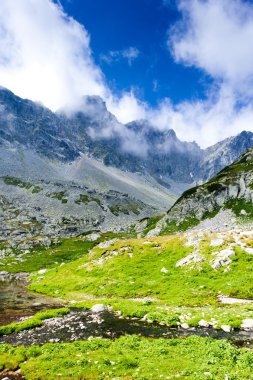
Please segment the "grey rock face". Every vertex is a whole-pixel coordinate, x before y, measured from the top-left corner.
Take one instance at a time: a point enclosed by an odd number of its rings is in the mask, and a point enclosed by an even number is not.
[[[189,188],[192,184],[205,181],[238,158],[244,151],[253,145],[253,134],[249,132],[243,132],[237,136],[225,140],[203,151],[195,142],[183,142],[179,140],[173,130],[160,131],[146,120],[140,120],[124,125],[120,124],[112,114],[107,110],[104,102],[98,97],[84,97],[83,104],[83,111],[67,117],[64,113],[54,113],[42,106],[31,101],[22,99],[5,89],[0,88],[0,144],[19,144],[36,152],[45,157],[62,162],[73,162],[83,153],[100,160],[106,165],[115,167],[125,171],[138,172],[150,175],[164,187],[173,187],[172,191],[176,191],[175,183],[185,183]]]
[[[235,206],[236,208],[238,216],[248,216],[248,213],[244,209],[245,204],[249,205],[253,203],[253,149],[252,149],[242,155],[240,159],[230,166],[226,168],[210,181],[203,185],[186,191],[171,209],[170,209],[165,217],[158,222],[163,223],[165,227],[170,222],[180,223],[190,217],[196,218],[200,220],[209,215],[209,213],[216,213],[225,206],[233,210]],[[239,209],[241,204],[241,210]]]

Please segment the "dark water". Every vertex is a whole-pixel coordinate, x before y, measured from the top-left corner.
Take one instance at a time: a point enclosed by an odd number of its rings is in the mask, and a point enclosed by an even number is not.
[[[0,274],[0,325],[4,325],[12,322],[17,320],[21,317],[32,315],[39,311],[45,310],[51,308],[60,307],[61,305],[54,300],[40,295],[29,292],[26,288],[27,283],[26,278],[26,274],[10,275],[4,274],[6,275]]]
[[[171,328],[154,323],[150,324],[136,319],[126,319],[116,316],[108,311],[99,314],[73,309],[70,314],[65,316],[51,319],[44,321],[43,326],[30,330],[26,330],[19,333],[14,333],[0,338],[0,343],[9,343],[15,345],[23,344],[27,346],[34,344],[43,344],[47,342],[71,342],[77,340],[84,340],[90,337],[116,338],[125,334],[132,335],[132,334],[156,338],[185,338],[192,335],[208,337],[215,339],[227,339],[239,346],[245,346],[253,349],[253,332],[235,331],[228,333],[221,331],[217,331],[210,328],[194,328],[186,330],[175,328]],[[51,299],[29,292],[26,288],[26,282],[25,277],[5,276],[0,277],[0,324],[6,324],[25,316],[30,316],[39,311],[62,306]]]
[[[186,330],[175,328],[171,328],[157,324],[149,324],[139,320],[121,319],[108,312],[104,312],[99,314],[95,314],[88,312],[76,310],[72,310],[70,314],[63,317],[45,320],[43,326],[30,330],[26,330],[19,333],[15,333],[4,337],[0,337],[0,343],[9,343],[14,345],[18,345],[22,344],[28,346],[32,344],[43,344],[49,342],[72,342],[78,340],[85,340],[91,337],[116,338],[126,334],[130,335],[134,334],[146,337],[161,338],[185,338],[189,336],[196,335],[206,337],[210,337],[214,339],[227,339],[239,346],[244,346],[252,348],[253,336],[252,332],[237,331],[229,333],[214,330],[210,328],[207,329],[201,328]]]

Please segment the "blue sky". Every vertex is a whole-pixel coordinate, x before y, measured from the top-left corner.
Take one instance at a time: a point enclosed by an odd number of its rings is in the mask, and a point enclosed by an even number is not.
[[[162,130],[174,129],[179,138],[186,141],[195,141],[205,147],[245,130],[253,131],[253,0],[30,0],[0,0],[0,84],[18,95],[41,103],[53,111],[63,111],[68,115],[80,110],[85,112],[85,96],[99,96],[104,100],[109,111],[120,121],[103,133],[108,136],[118,129],[124,135],[124,124],[137,119],[148,119],[154,128]]]
[[[174,1],[167,2],[165,7],[163,0],[61,0],[62,5],[67,13],[84,25],[89,33],[91,40],[90,44],[96,62],[101,68],[111,88],[115,91],[129,90],[133,88],[140,98],[155,106],[162,98],[169,97],[175,104],[184,100],[205,97],[207,83],[211,80],[203,71],[193,67],[186,67],[175,62],[167,45],[168,30],[181,18]],[[122,57],[107,62],[102,58],[112,52],[121,52],[130,47],[137,48],[139,53],[130,66],[127,60]]]

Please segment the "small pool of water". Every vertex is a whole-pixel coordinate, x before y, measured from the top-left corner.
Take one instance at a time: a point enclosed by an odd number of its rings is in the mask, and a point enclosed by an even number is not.
[[[12,322],[17,320],[21,317],[32,315],[39,311],[45,310],[51,308],[61,307],[60,303],[58,303],[53,299],[37,294],[28,291],[26,287],[28,283],[27,280],[27,274],[19,274],[15,275],[4,273],[0,273],[0,325],[4,325]]]

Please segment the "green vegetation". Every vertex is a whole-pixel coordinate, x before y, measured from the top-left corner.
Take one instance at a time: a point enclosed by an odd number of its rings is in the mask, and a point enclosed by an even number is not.
[[[209,182],[206,186],[206,189],[211,193],[215,191],[218,191],[222,189],[223,187],[223,185],[219,183],[210,183],[209,185]]]
[[[121,213],[128,215],[131,213],[129,212],[135,213],[133,214],[139,215],[141,206],[140,205],[138,202],[131,201],[131,202],[124,203],[122,204],[120,203],[109,206],[110,211],[115,215],[117,216]]]
[[[86,236],[90,232],[84,233],[86,234],[71,238],[59,239],[56,244],[54,244],[50,247],[38,246],[34,247],[31,252],[24,255],[22,255],[22,251],[16,250],[14,255],[8,256],[4,259],[0,259],[5,268],[9,273],[28,272],[33,272],[43,268],[51,268],[62,264],[71,262],[86,255],[95,245],[107,239],[112,239],[116,237],[121,237],[127,234],[116,234],[111,232],[107,233],[103,233],[97,241],[93,242],[86,240]],[[21,253],[22,261],[18,261]]]
[[[66,192],[64,191],[60,191],[62,192],[57,192],[47,193],[46,196],[50,198],[56,199],[62,202],[63,204],[68,202],[68,199],[66,197]]]
[[[227,324],[238,329],[244,318],[253,318],[253,306],[245,305],[219,305],[217,296],[220,292],[228,296],[240,298],[253,299],[253,276],[252,272],[253,256],[245,253],[240,247],[235,247],[235,255],[228,271],[226,266],[215,270],[210,266],[214,258],[213,253],[229,246],[233,240],[230,235],[221,247],[210,247],[210,240],[216,236],[206,234],[201,241],[199,249],[203,258],[202,262],[181,267],[176,266],[178,261],[194,252],[194,248],[185,246],[185,238],[177,236],[165,236],[148,239],[138,239],[121,240],[116,242],[108,248],[94,247],[90,253],[70,263],[51,269],[41,277],[38,273],[31,276],[33,282],[28,286],[31,290],[54,296],[59,296],[71,301],[76,307],[89,308],[96,303],[102,303],[112,306],[114,311],[120,311],[124,316],[146,318],[172,326],[179,322],[186,322],[193,326],[197,326],[200,320],[204,318],[217,327]],[[179,317],[183,314],[188,316],[185,320]]]
[[[182,199],[187,198],[194,194],[199,187],[200,186],[196,186],[194,187],[193,187],[189,189],[184,192],[183,193],[177,200],[174,205],[180,202]]]
[[[213,380],[223,380],[227,378],[234,380],[252,379],[253,365],[253,353],[245,349],[237,349],[224,340],[215,341],[208,338],[192,337],[185,339],[147,339],[134,336],[126,336],[115,340],[96,338],[89,341],[60,344],[46,344],[42,347],[34,346],[27,348],[22,346],[16,348],[6,345],[0,345],[0,368],[13,369],[20,367],[23,374],[27,380],[36,380],[43,379],[52,380],[59,379],[72,380],[88,379],[100,380],[107,379],[144,380],[164,378],[170,378],[198,380],[208,379]]]
[[[154,229],[159,221],[162,217],[163,216],[155,216],[147,218],[147,225],[145,229],[144,228],[143,232],[144,237],[150,230]],[[140,221],[140,224],[142,221],[144,220]]]
[[[4,326],[0,326],[0,336],[9,334],[15,332],[17,333],[24,330],[30,329],[41,326],[42,325],[42,321],[46,319],[53,318],[68,314],[70,310],[67,308],[62,308],[60,309],[53,309],[41,312],[36,313],[33,317],[25,319],[24,321],[20,322],[12,323]]]
[[[253,205],[252,203],[240,198],[237,199],[233,199],[226,203],[227,204],[223,207],[229,209],[230,209],[234,212],[236,216],[241,218],[246,219],[252,220],[253,214]],[[249,215],[242,215],[241,212],[243,210]]]
[[[17,178],[8,176],[4,176],[6,177],[2,177],[4,181],[4,183],[8,185],[15,186],[29,190],[33,191],[31,192],[34,193],[40,193],[38,192],[42,191],[42,187],[35,185],[31,183],[25,182]]]
[[[5,267],[7,271],[11,273],[26,272],[31,272],[36,271],[43,268],[49,268],[54,267],[63,263],[70,262],[86,254],[95,244],[95,242],[90,242],[86,241],[81,237],[61,239],[58,244],[51,247],[47,248],[40,246],[36,247],[29,253],[24,255],[22,259],[24,261],[19,261],[17,260],[19,256],[20,252],[16,251],[16,256],[6,257],[5,259],[1,260]]]
[[[81,203],[86,204],[93,201],[94,202],[95,202],[101,207],[102,207],[102,203],[99,198],[89,196],[85,194],[80,194],[79,198],[76,201],[75,199],[75,203],[80,205]]]
[[[174,220],[170,222],[167,223],[166,228],[162,230],[161,235],[173,234],[174,233],[181,231],[186,231],[186,230],[195,226],[199,223],[199,221],[196,217],[192,216],[193,217],[189,216],[186,218],[185,218],[183,222],[177,222]]]

